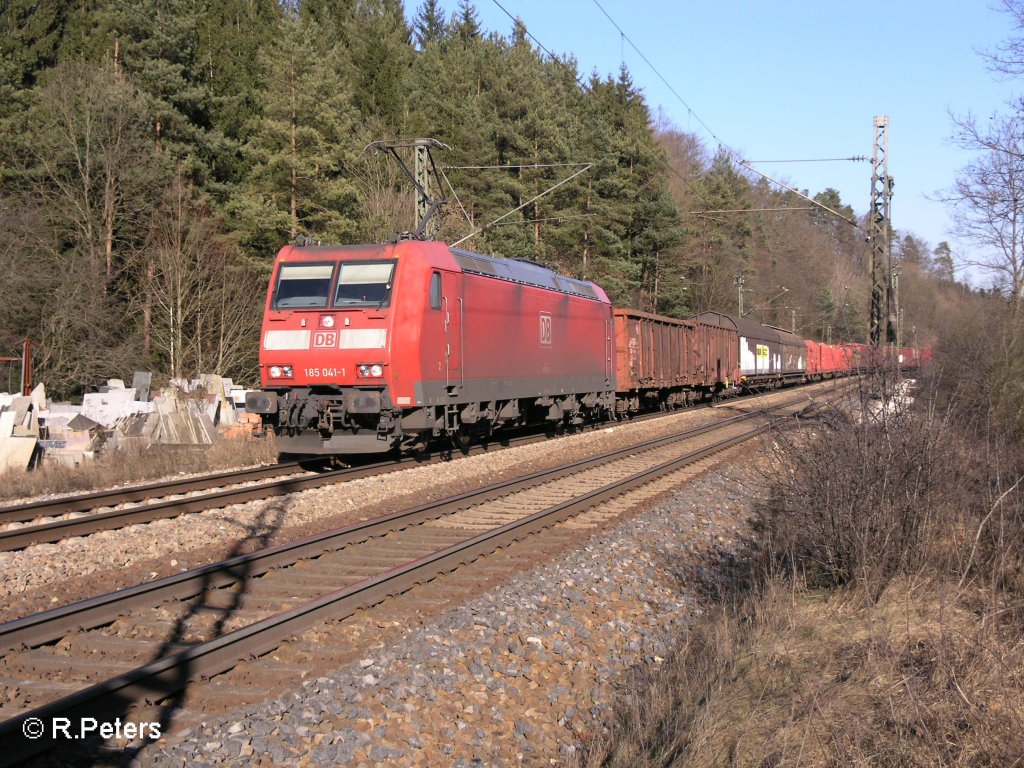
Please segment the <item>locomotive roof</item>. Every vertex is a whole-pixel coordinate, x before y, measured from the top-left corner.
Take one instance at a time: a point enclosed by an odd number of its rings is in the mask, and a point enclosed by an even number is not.
[[[592,299],[600,299],[599,295],[592,283],[557,274],[551,270],[534,263],[512,259],[497,259],[470,252],[452,248],[451,252],[455,260],[465,272],[482,275],[548,289]]]
[[[397,256],[397,251],[408,243],[426,243],[448,250],[457,264],[465,272],[547,289],[600,301],[607,301],[594,284],[557,273],[536,263],[514,259],[494,258],[459,249],[451,248],[445,243],[432,241],[404,241],[398,244],[314,245],[291,246],[288,255],[295,257],[321,255],[335,257],[341,251],[348,253],[361,251],[368,256],[391,257]]]

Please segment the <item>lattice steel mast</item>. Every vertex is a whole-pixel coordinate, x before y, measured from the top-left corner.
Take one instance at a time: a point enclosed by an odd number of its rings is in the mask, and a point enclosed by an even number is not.
[[[875,136],[873,159],[872,196],[870,210],[870,256],[869,267],[872,284],[868,344],[876,348],[896,341],[896,320],[894,308],[894,292],[892,282],[890,230],[890,201],[892,196],[893,178],[888,175],[888,116],[882,115],[874,118]]]

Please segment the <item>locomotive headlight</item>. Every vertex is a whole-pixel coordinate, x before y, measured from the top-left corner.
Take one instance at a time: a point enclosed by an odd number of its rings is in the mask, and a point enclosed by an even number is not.
[[[332,315],[324,315],[320,317],[320,323],[322,327],[329,328],[333,328],[335,324],[335,317]]]
[[[357,375],[362,378],[371,377],[381,377],[383,374],[383,364],[359,364],[357,367]]]
[[[283,378],[293,378],[293,366],[289,365],[285,365],[281,366],[277,365],[272,365],[269,369],[270,378],[278,379]]]

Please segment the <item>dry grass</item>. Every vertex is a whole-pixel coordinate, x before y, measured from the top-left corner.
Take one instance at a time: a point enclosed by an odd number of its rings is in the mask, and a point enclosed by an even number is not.
[[[215,445],[183,448],[156,447],[146,450],[126,450],[107,453],[93,461],[74,467],[47,464],[27,472],[15,470],[0,474],[0,499],[9,500],[52,494],[83,492],[145,482],[185,474],[199,474],[253,465],[276,463],[278,451],[271,435],[265,437],[228,440],[220,440]]]
[[[809,451],[782,436],[771,501],[756,519],[759,538],[740,572],[733,574],[734,589],[685,634],[672,658],[656,668],[637,670],[602,737],[585,746],[581,765],[596,766],[1024,766],[1024,480],[1024,460],[1018,447],[998,442],[989,430],[972,432],[924,399],[912,413],[898,411],[880,420],[833,417],[818,429],[827,451]]]
[[[895,579],[874,604],[852,587],[826,593],[793,588],[789,583],[774,579],[759,595],[730,610],[719,610],[686,636],[676,656],[656,671],[638,672],[633,693],[622,701],[610,736],[589,750],[586,765],[631,766],[1012,766],[1024,755],[1024,648],[1017,633],[992,621],[980,621],[971,595],[956,592],[955,585]]]

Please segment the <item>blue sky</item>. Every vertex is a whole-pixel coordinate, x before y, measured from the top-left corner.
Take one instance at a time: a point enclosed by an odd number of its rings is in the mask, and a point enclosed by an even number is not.
[[[953,238],[947,206],[925,198],[952,186],[957,172],[972,156],[952,146],[950,112],[986,117],[1024,89],[1024,80],[1000,80],[987,71],[978,50],[996,47],[1012,30],[1010,16],[995,10],[998,0],[677,0],[596,0],[543,0],[475,0],[483,29],[509,35],[513,22],[501,8],[522,19],[531,34],[551,52],[574,55],[583,74],[615,75],[624,62],[655,115],[659,109],[679,128],[697,134],[712,152],[720,140],[748,160],[781,160],[872,155],[875,114],[889,115],[889,171],[895,181],[891,221],[898,230],[915,234],[933,246],[946,239],[959,254],[971,248]],[[868,209],[871,192],[871,163],[767,163],[755,167],[812,194],[831,186],[860,214]],[[602,7],[672,88],[666,85],[601,11]],[[405,0],[411,18],[421,0]],[[441,0],[450,15],[458,0]]]

